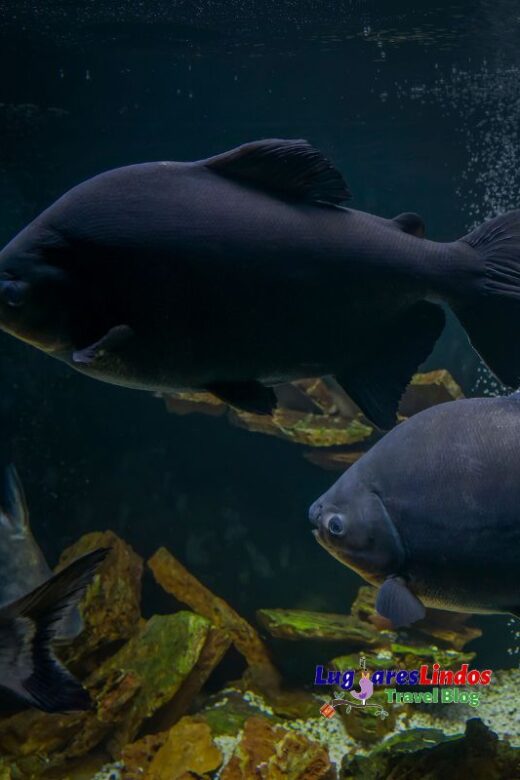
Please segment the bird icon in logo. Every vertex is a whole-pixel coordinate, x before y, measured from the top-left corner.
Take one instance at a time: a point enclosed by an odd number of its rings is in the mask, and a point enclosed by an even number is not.
[[[365,705],[367,700],[372,696],[374,687],[373,683],[370,679],[369,672],[362,671],[361,678],[359,684],[360,691],[354,690],[350,692],[351,696],[360,701]]]

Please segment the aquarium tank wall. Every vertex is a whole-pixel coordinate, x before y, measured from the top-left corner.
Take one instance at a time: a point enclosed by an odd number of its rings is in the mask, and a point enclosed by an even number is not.
[[[520,528],[517,515],[520,423],[517,321],[520,306],[519,9],[513,0],[419,4],[401,0],[177,2],[35,2],[0,1],[0,322],[0,778],[298,780],[405,777],[520,777],[518,694]]]

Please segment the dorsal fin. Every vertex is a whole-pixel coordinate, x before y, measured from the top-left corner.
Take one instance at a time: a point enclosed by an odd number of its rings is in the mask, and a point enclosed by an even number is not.
[[[317,150],[304,140],[269,139],[248,143],[214,157],[201,161],[204,166],[222,175],[292,199],[313,203],[339,204],[349,199],[351,195],[348,187],[339,171]]]
[[[397,223],[401,229],[405,232],[420,238],[424,238],[426,231],[426,227],[422,218],[417,214],[410,212],[405,212],[394,217],[393,221]]]

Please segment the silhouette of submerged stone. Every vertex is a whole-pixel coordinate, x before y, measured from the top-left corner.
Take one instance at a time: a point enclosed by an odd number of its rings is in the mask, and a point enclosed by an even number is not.
[[[354,450],[336,449],[330,452],[307,453],[305,457],[323,468],[344,469],[350,465],[381,435],[367,420],[333,377],[323,377],[299,381],[274,387],[278,403],[273,414],[260,415],[247,412],[231,407],[207,392],[181,392],[164,396],[168,411],[178,414],[186,414],[197,412],[213,415],[227,415],[230,422],[249,431],[270,435],[314,448],[343,448],[358,445]],[[447,370],[439,370],[415,375],[402,398],[398,416],[402,419],[430,406],[463,396],[462,391]]]

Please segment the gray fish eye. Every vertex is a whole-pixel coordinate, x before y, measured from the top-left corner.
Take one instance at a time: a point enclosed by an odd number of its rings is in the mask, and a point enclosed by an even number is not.
[[[335,536],[341,536],[345,534],[346,529],[344,520],[338,515],[334,515],[328,520],[327,526],[328,532]]]
[[[27,284],[18,280],[6,280],[0,282],[0,292],[1,296],[7,304],[12,307],[18,307],[22,305],[24,301]]]

